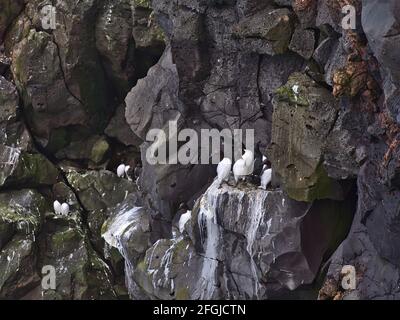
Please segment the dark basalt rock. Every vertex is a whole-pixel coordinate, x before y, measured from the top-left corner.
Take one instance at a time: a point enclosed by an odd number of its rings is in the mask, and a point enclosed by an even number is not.
[[[400,10],[400,3],[393,0],[382,3],[379,1],[369,0],[363,1],[362,20],[362,25],[369,42],[369,45],[380,65],[383,79],[383,87],[385,94],[386,103],[391,113],[392,118],[395,119],[400,112],[400,59],[397,53],[400,49],[400,25],[399,16],[395,13]]]
[[[398,1],[356,0],[357,30],[343,30],[341,7],[349,1],[225,0],[120,0],[56,1],[56,30],[45,30],[42,26],[40,9],[50,1],[0,0],[0,299],[110,299],[130,297],[134,299],[247,299],[285,298],[308,299],[324,299],[399,299],[400,256],[399,241],[400,135],[400,81]],[[165,148],[176,138],[168,132],[169,121],[176,121],[179,129],[192,129],[199,133],[204,129],[254,129],[256,147],[271,163],[273,171],[272,183],[266,191],[257,188],[258,176],[234,186],[232,180],[217,189],[214,180],[216,174],[214,165],[150,164],[146,155],[152,143],[147,134],[154,128],[166,133]],[[41,267],[45,265],[54,265],[57,275],[57,290],[42,291]],[[341,286],[341,269],[346,264],[356,268],[356,289],[346,291]],[[69,215],[54,214],[52,206],[55,200],[69,203]],[[132,167],[124,177],[118,177],[113,171],[122,163]],[[191,210],[191,218],[183,227],[178,221]],[[167,154],[166,161],[174,159],[174,152]]]
[[[391,191],[381,183],[379,164],[368,162],[362,168],[359,175],[358,184],[359,196],[357,212],[355,216],[352,228],[348,237],[342,244],[333,256],[322,293],[325,294],[325,289],[328,284],[333,283],[334,290],[327,296],[323,295],[322,298],[333,298],[338,292],[342,292],[343,299],[399,299],[399,289],[392,283],[397,283],[399,278],[399,253],[396,244],[399,240],[398,225],[397,219],[398,215],[399,191]],[[355,290],[343,291],[340,286],[340,273],[343,265],[351,265],[355,266],[357,278]]]
[[[281,180],[282,186],[291,198],[301,201],[310,202],[316,199],[343,199],[343,192],[338,182],[330,178],[322,164],[324,146],[332,128],[336,121],[339,110],[337,102],[328,90],[320,87],[308,77],[298,73],[291,76],[287,84],[277,90],[272,123],[272,140],[269,154],[274,170]]]
[[[342,204],[332,201],[322,201],[311,204],[295,202],[281,191],[262,191],[249,186],[239,189],[225,185],[219,190],[215,182],[205,193],[194,207],[190,220],[186,225],[183,235],[176,234],[174,238],[158,240],[152,247],[148,242],[146,216],[140,213],[141,208],[125,208],[104,226],[105,232],[104,236],[107,242],[122,252],[128,264],[125,269],[127,273],[131,296],[136,298],[138,286],[147,297],[162,299],[194,299],[227,298],[234,299],[265,298],[275,296],[290,296],[292,291],[302,285],[311,284],[315,278],[325,254],[331,253],[345,236],[353,208],[353,200],[346,204]],[[129,209],[135,211],[129,223],[126,213]],[[132,245],[132,238],[141,240],[136,243],[138,247]],[[144,256],[142,247],[147,248]]]
[[[18,15],[23,8],[25,0],[2,0],[0,3],[0,43],[2,43],[4,39],[6,30],[11,25],[13,21]]]
[[[251,16],[243,19],[235,26],[233,28],[233,36],[238,38],[243,51],[254,52],[261,54],[268,54],[270,55],[281,54],[286,51],[289,44],[292,33],[292,20],[291,12],[287,9],[280,9],[272,10],[268,9],[264,11],[258,12]]]
[[[143,141],[137,136],[135,134],[130,128],[125,117],[125,111],[126,107],[125,104],[121,104],[116,110],[114,117],[110,120],[109,124],[106,129],[105,132],[108,136],[116,139],[120,142],[126,146],[139,146]]]
[[[289,49],[294,52],[298,53],[301,56],[306,59],[310,59],[313,56],[315,43],[315,34],[313,30],[309,30],[300,28],[297,28],[294,32],[291,41],[289,45]]]

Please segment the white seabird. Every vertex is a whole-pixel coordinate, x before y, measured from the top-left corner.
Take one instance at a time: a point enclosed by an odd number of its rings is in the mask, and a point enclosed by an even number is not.
[[[266,169],[261,176],[261,185],[258,187],[261,189],[266,190],[267,186],[270,184],[272,177],[272,168],[268,168],[270,169]]]
[[[247,174],[245,175],[249,175],[253,173],[254,169],[254,165],[255,159],[254,161],[254,156],[253,152],[249,150],[245,150],[245,152],[241,158],[245,160],[245,164],[247,169]]]
[[[217,174],[218,186],[220,186],[224,181],[228,181],[229,180],[229,176],[232,168],[232,161],[228,158],[224,158],[218,165],[217,170]]]
[[[55,200],[53,204],[54,212],[57,214],[61,214],[61,206],[60,202],[56,200],[56,202]]]
[[[125,169],[124,172],[125,170],[125,175],[128,180],[131,181],[132,181],[132,180],[129,175],[129,171],[131,167],[128,165],[124,167],[126,168]]]
[[[61,206],[61,214],[64,215],[68,215],[70,210],[69,205],[67,203],[63,203]]]
[[[241,179],[244,179],[248,174],[248,168],[244,159],[242,158],[238,160],[237,160],[234,165],[233,168],[233,172],[236,183]]]
[[[117,176],[121,178],[122,177],[123,177],[127,170],[126,171],[126,167],[125,164],[122,164],[118,166],[117,171]]]

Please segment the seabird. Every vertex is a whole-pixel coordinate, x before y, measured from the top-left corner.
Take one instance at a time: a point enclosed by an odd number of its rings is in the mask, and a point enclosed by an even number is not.
[[[122,177],[123,177],[126,172],[126,168],[125,164],[122,164],[118,166],[117,171],[117,176],[121,178]]]
[[[61,214],[64,215],[68,215],[69,213],[69,209],[70,211],[69,205],[67,203],[63,203],[61,206]]]
[[[246,149],[244,154],[243,154],[242,158],[245,162],[245,165],[247,169],[247,174],[245,175],[249,175],[253,173],[254,169],[254,155],[252,151]]]
[[[129,171],[131,167],[128,165],[126,167],[125,165],[125,170],[124,170],[125,172],[124,173],[126,177],[129,181],[133,181],[132,180],[129,175]]]
[[[253,175],[258,176],[262,175],[264,162],[264,157],[260,151],[260,142],[258,142],[256,148],[255,147],[254,160],[254,168]]]
[[[217,170],[217,174],[218,186],[221,186],[222,183],[229,180],[229,176],[232,168],[232,161],[228,158],[224,158],[218,165]]]
[[[55,200],[53,204],[54,212],[57,214],[61,214],[61,206],[60,202],[56,200],[56,202]]]
[[[261,177],[261,184],[259,188],[265,190],[270,183],[272,178],[272,168],[267,168],[263,173]]]
[[[241,179],[244,179],[248,174],[248,168],[244,159],[242,158],[238,160],[237,160],[234,165],[233,168],[233,172],[236,183]]]

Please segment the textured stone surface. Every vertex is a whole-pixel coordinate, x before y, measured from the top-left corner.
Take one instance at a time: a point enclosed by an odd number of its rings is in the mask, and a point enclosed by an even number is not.
[[[316,299],[345,299],[399,299],[398,194],[400,186],[399,50],[398,1],[354,0],[306,1],[268,0],[120,0],[56,1],[56,30],[44,30],[41,25],[41,7],[52,2],[39,0],[19,1],[0,0],[0,298],[29,299],[101,299],[128,298],[141,299],[253,299],[276,298]],[[218,190],[213,183],[216,174],[214,165],[150,164],[146,156],[152,141],[147,137],[150,129],[162,129],[167,138],[164,147],[172,144],[175,135],[168,132],[168,122],[175,119],[179,129],[254,129],[258,160],[267,155],[273,170],[271,188],[266,191],[258,189],[259,177],[255,176],[235,186],[232,178]],[[55,266],[58,280],[56,290],[41,291],[41,266],[49,264]],[[341,269],[345,264],[354,265],[357,275],[357,289],[347,291],[340,287]],[[343,30],[341,7],[350,3],[357,8],[357,30]],[[69,204],[70,214],[61,216],[53,213],[54,200]],[[179,219],[190,210],[192,219],[179,232]],[[131,166],[124,177],[117,177],[116,170],[121,163]],[[170,151],[166,160],[174,160],[175,153]]]
[[[313,282],[325,254],[332,251],[346,233],[353,208],[352,202],[344,204],[332,201],[320,201],[313,204],[299,203],[290,199],[281,191],[263,191],[255,189],[251,186],[245,186],[241,189],[225,186],[218,190],[216,181],[198,201],[183,234],[176,234],[174,238],[158,240],[153,246],[148,245],[145,256],[142,249],[146,242],[146,217],[140,214],[140,208],[129,209],[137,212],[128,220],[125,207],[120,212],[117,218],[107,223],[103,237],[112,245],[118,248],[130,264],[126,266],[127,276],[135,285],[130,285],[131,296],[135,297],[138,287],[149,297],[163,299],[209,299],[213,298],[250,299],[290,295],[290,291]],[[132,239],[139,238],[144,240],[137,240],[135,248],[131,243]],[[309,232],[317,227],[319,232]]]
[[[291,41],[289,45],[289,49],[294,52],[298,53],[301,56],[306,59],[310,59],[312,56],[314,52],[315,40],[315,35],[313,30],[310,30],[298,28],[294,31]]]
[[[318,86],[309,78],[301,74],[293,74],[287,84],[277,90],[276,101],[273,117],[272,140],[269,154],[276,174],[280,176],[282,186],[287,192],[290,197],[299,201],[310,201],[327,198],[334,199],[342,199],[343,195],[340,185],[328,176],[322,164],[323,147],[330,132],[336,120],[338,112],[338,106],[330,92]]]
[[[400,63],[399,56],[395,53],[400,50],[400,46],[399,42],[400,38],[400,32],[399,17],[395,14],[400,8],[399,2],[391,0],[384,3],[372,0],[363,1],[362,20],[362,25],[372,50],[381,67],[381,72],[384,79],[383,86],[385,93],[386,102],[394,120],[400,112],[399,104],[400,100]]]
[[[398,191],[388,193],[388,188],[379,184],[377,166],[373,163],[366,163],[361,170],[358,183],[359,195],[359,202],[356,214],[350,234],[332,257],[332,262],[327,275],[327,279],[320,295],[324,299],[331,299],[340,292],[343,299],[399,299],[399,289],[392,285],[399,282],[399,253],[396,245],[399,235],[395,230],[397,226],[399,195]],[[340,286],[340,273],[344,265],[354,265],[356,270],[356,281],[357,285],[355,290],[343,291]],[[326,290],[329,285],[335,289]]]

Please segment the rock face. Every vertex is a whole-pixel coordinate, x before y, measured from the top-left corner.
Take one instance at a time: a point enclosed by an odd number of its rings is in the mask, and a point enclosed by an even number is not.
[[[329,138],[330,131],[335,123],[338,115],[338,107],[337,103],[329,91],[315,84],[313,80],[301,74],[293,74],[286,85],[277,90],[274,109],[270,158],[274,165],[273,168],[281,180],[282,185],[292,199],[309,202],[318,199],[330,198],[339,200],[343,198],[343,192],[337,182],[330,178],[323,167],[322,161],[324,145]]]
[[[399,102],[400,64],[398,55],[395,54],[399,49],[400,28],[399,23],[399,17],[393,13],[400,9],[400,4],[396,1],[387,1],[383,6],[378,1],[371,0],[367,1],[363,1],[362,20],[362,25],[372,50],[381,67],[381,72],[383,79],[383,89],[385,93],[386,102],[394,120],[400,112],[399,107]]]
[[[121,105],[128,91],[162,54],[165,42],[155,33],[156,25],[150,26],[142,19],[141,35],[146,36],[147,45],[140,45],[140,55],[135,52],[133,13],[139,5],[130,1],[91,1],[74,5],[67,1],[61,1],[56,4],[56,30],[42,29],[41,10],[46,3],[39,1],[7,1],[0,1],[0,241],[0,298],[13,299],[106,299],[125,298],[127,294],[123,281],[124,275],[122,257],[114,251],[112,255],[104,254],[104,243],[100,236],[102,223],[108,218],[107,209],[116,206],[137,189],[134,183],[118,177],[107,169],[115,170],[118,164],[137,153],[141,141],[131,132],[120,108],[117,113],[117,106]],[[55,269],[56,288],[47,290],[40,284],[48,266]],[[55,200],[68,203],[70,210],[68,215],[55,214],[52,207]],[[152,9],[148,7],[146,19],[150,19]],[[123,145],[129,145],[129,149],[123,149]],[[136,163],[133,158],[128,163]]]
[[[262,299],[286,298],[309,299],[399,299],[400,255],[399,247],[400,131],[400,81],[398,0],[304,1],[268,0],[92,0],[84,1],[0,0],[0,299]],[[176,143],[176,139],[186,128],[199,135],[205,130],[254,130],[254,145],[258,163],[265,155],[272,164],[272,181],[267,190],[258,189],[259,177],[253,176],[235,186],[232,177],[218,189],[214,165],[197,162],[200,152],[208,147],[201,143],[189,153],[185,143]],[[351,3],[356,9],[356,30],[342,29],[342,6]],[[42,26],[42,7],[47,4],[55,5],[55,30]],[[344,265],[354,266],[356,287],[350,290],[342,287]],[[41,283],[47,267],[55,271],[56,288],[46,289]],[[164,162],[151,163],[149,153],[155,145],[167,151]],[[69,214],[54,213],[53,202],[68,203]],[[128,169],[118,176],[116,170],[123,163]],[[186,162],[176,162],[177,155],[185,155]],[[170,131],[170,123],[175,122],[178,132]]]
[[[11,25],[13,21],[18,15],[23,8],[25,0],[19,0],[15,1],[11,0],[3,0],[0,4],[0,12],[1,10],[0,19],[0,42],[2,42],[6,32],[7,28]]]
[[[315,279],[324,256],[338,244],[338,240],[347,233],[346,227],[351,219],[353,207],[351,201],[346,205],[332,201],[318,201],[312,204],[302,203],[292,200],[281,191],[263,191],[250,186],[245,186],[241,189],[224,186],[218,190],[218,183],[214,182],[196,204],[182,234],[175,234],[172,239],[162,239],[150,246],[148,242],[148,222],[142,208],[133,207],[129,209],[122,207],[115,217],[108,222],[103,238],[111,245],[119,249],[131,264],[126,268],[128,281],[134,281],[144,292],[148,298],[169,299],[257,299],[287,295],[300,286],[312,284]],[[136,291],[130,290],[131,295],[135,298]],[[310,233],[314,228],[318,228],[318,232]],[[128,209],[136,213],[130,215]]]

